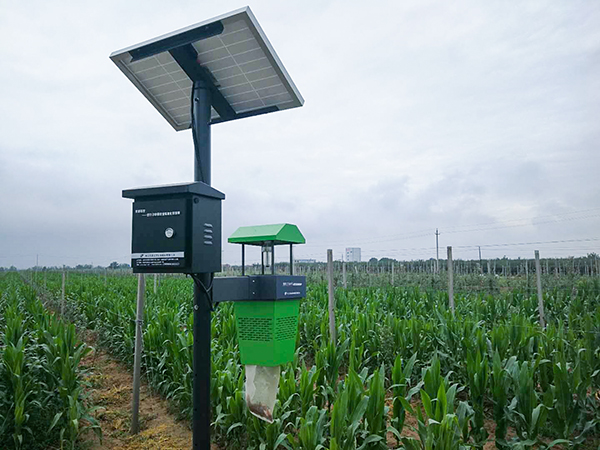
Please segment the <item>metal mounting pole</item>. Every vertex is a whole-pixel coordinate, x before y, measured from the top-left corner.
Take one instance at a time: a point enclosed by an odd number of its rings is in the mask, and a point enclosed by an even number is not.
[[[275,258],[274,254],[275,248],[275,244],[272,245],[271,262],[271,271],[272,275],[275,275]]]
[[[242,259],[241,263],[242,263],[241,275],[244,276],[245,276],[245,244],[242,244]]]
[[[209,292],[205,292],[194,282],[193,367],[193,450],[210,450],[210,420],[211,412],[210,391],[211,369],[211,316]],[[211,134],[210,130],[211,100],[210,89],[204,81],[194,81],[192,93],[192,101],[193,119],[192,128],[195,151],[194,180],[211,185]],[[199,281],[208,289],[211,282],[212,274],[208,273],[196,274]]]

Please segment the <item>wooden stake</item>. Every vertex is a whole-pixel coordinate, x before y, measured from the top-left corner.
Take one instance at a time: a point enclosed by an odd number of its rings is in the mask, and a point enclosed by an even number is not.
[[[435,232],[436,238],[436,262],[435,269],[437,274],[441,273],[440,272],[439,263],[439,247],[438,238],[440,233],[439,232],[437,228],[436,229],[436,234]]]
[[[329,298],[328,302],[329,318],[329,328],[331,340],[335,346],[336,340],[335,311],[335,298],[334,294],[333,273],[333,253],[332,249],[327,249],[327,261],[328,283]]]
[[[395,267],[394,261],[392,261],[391,270],[391,283],[393,287],[394,284],[394,265]]]
[[[132,408],[131,434],[137,434],[139,431],[139,411],[140,389],[141,367],[141,358],[143,338],[143,317],[144,309],[145,285],[144,274],[138,274],[137,306],[136,319],[135,349],[134,360],[133,383]]]
[[[452,251],[452,247],[448,245],[447,249],[448,267],[448,285],[449,305],[453,315],[454,315],[455,309],[453,291],[453,268]]]
[[[544,309],[542,288],[541,279],[541,267],[539,257],[539,251],[535,249],[536,280],[537,279],[538,304],[539,318],[540,324],[544,329],[545,327]]]
[[[66,274],[64,269],[63,267],[62,278],[62,288],[61,307],[61,318],[62,318],[64,314],[65,304],[65,300],[66,294],[65,290],[66,282]]]
[[[347,289],[346,269],[346,265],[345,261],[342,261],[342,268],[343,284],[343,288],[346,289]]]

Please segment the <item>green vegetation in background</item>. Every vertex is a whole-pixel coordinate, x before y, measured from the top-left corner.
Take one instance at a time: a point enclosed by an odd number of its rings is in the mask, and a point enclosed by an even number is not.
[[[0,276],[0,449],[42,449],[58,443],[63,448],[75,448],[77,440],[82,433],[91,428],[100,435],[100,428],[91,415],[83,394],[83,380],[84,371],[80,366],[81,359],[92,350],[78,339],[73,325],[64,323],[51,314],[38,299],[34,290],[23,282],[17,273]]]

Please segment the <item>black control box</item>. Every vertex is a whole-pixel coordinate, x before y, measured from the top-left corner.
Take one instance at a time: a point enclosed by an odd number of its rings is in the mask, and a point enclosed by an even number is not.
[[[225,198],[224,194],[201,182],[170,185],[127,190],[123,191],[123,197],[133,199],[132,252],[132,267],[134,273],[209,273],[221,271],[221,201]]]

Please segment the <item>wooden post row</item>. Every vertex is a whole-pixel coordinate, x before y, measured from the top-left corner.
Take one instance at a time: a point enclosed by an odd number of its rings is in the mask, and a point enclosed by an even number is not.
[[[61,307],[61,319],[64,314],[65,305],[66,291],[66,273],[63,267],[62,278],[62,288]]]
[[[139,431],[139,411],[140,389],[141,367],[141,358],[143,338],[143,323],[144,309],[145,285],[144,274],[138,274],[137,306],[136,315],[136,323],[135,346],[134,361],[133,384],[132,405],[131,434],[137,434]]]
[[[541,268],[539,256],[539,251],[535,249],[536,280],[537,280],[538,303],[539,321],[541,326],[545,329],[545,324],[544,309],[542,288],[541,279]]]
[[[453,291],[453,268],[452,251],[452,247],[448,245],[447,249],[448,267],[448,285],[449,305],[453,315],[455,310]]]
[[[328,283],[328,291],[329,297],[328,302],[329,320],[329,324],[330,338],[335,345],[336,339],[335,312],[335,298],[334,294],[333,271],[333,253],[332,249],[327,249],[327,261]]]

